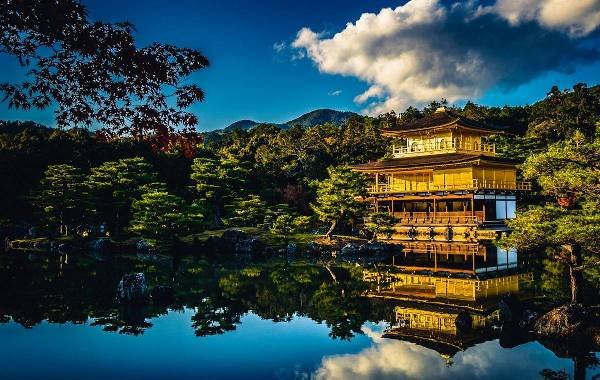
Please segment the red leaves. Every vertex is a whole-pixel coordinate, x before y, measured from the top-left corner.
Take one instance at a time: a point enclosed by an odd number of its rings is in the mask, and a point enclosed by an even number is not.
[[[203,142],[203,136],[195,132],[175,132],[154,136],[151,140],[151,145],[154,150],[167,153],[179,152],[186,158],[191,159],[195,157],[198,147]]]
[[[568,195],[561,196],[557,198],[557,203],[563,208],[567,209],[572,207],[575,203],[576,196],[573,194],[566,194]]]

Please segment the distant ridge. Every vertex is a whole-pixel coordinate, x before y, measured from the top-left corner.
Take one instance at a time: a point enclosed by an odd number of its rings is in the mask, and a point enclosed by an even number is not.
[[[247,130],[251,129],[260,124],[269,124],[277,126],[282,129],[286,129],[296,125],[299,125],[306,128],[327,123],[330,123],[339,127],[351,118],[359,115],[353,112],[343,111],[338,111],[330,109],[318,109],[304,114],[292,120],[281,124],[265,122],[257,122],[253,120],[240,120],[233,123],[222,130],[225,131],[231,131],[239,129]]]

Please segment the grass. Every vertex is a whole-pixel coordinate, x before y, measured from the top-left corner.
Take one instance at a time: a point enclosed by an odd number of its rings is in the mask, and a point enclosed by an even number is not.
[[[240,227],[236,228],[260,239],[266,244],[270,246],[283,246],[287,243],[285,237],[273,234],[268,231],[253,227]],[[226,229],[217,229],[215,230],[207,230],[200,233],[188,235],[180,239],[187,244],[192,244],[195,240],[199,242],[204,242],[211,237],[220,237]],[[300,246],[305,245],[310,242],[318,239],[322,235],[318,235],[309,233],[297,233],[287,237],[287,242],[292,242]]]
[[[298,246],[301,247],[311,242],[315,242],[319,245],[341,247],[350,242],[365,242],[365,239],[353,236],[339,235],[333,235],[331,239],[327,239],[322,234],[306,233],[299,233],[288,236],[287,239],[283,236],[274,234],[268,231],[253,227],[238,227],[238,229],[258,238],[269,246],[276,247],[282,247],[289,243],[294,243]],[[211,237],[220,237],[227,229],[217,229],[215,230],[209,230],[199,233],[186,236],[181,239],[184,244],[192,244],[195,240],[202,243]]]

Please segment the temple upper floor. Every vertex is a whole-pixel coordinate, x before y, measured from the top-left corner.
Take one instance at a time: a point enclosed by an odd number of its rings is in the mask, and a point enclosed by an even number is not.
[[[416,138],[407,138],[402,145],[393,144],[392,148],[393,158],[400,158],[436,154],[457,153],[492,156],[496,155],[496,149],[495,144],[488,142],[487,138],[475,135],[457,135],[451,132],[450,133]]]
[[[393,145],[393,158],[401,158],[428,155],[454,153],[494,156],[496,152],[495,144],[489,142],[489,136],[506,133],[500,128],[486,125],[464,117],[442,107],[432,114],[407,124],[397,129],[390,129],[382,131],[384,136],[393,138],[400,142]]]

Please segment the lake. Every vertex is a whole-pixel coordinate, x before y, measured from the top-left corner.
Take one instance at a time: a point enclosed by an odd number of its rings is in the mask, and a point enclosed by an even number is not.
[[[55,256],[16,253],[0,256],[0,277],[3,285],[0,291],[0,377],[8,379],[190,379],[194,378],[217,379],[250,378],[261,379],[441,379],[472,378],[476,379],[595,378],[600,372],[596,367],[598,355],[593,352],[564,353],[559,347],[550,349],[529,338],[511,336],[499,328],[495,306],[500,293],[507,289],[523,298],[541,296],[538,275],[512,269],[484,279],[435,279],[427,273],[399,274],[379,266],[319,259],[295,259],[277,258],[255,262],[241,258],[215,259],[158,257],[144,260],[134,257],[115,258],[101,261],[83,255]],[[173,286],[174,299],[166,305],[151,303],[142,308],[119,306],[115,300],[115,289],[122,275],[132,271],[145,273],[150,286],[161,284]],[[469,320],[469,328],[459,328],[461,317]]]

